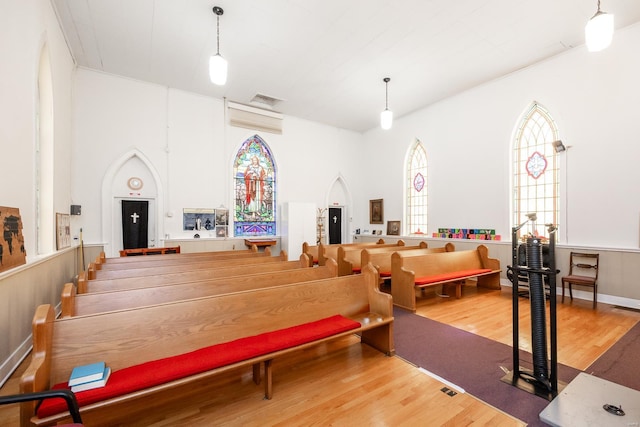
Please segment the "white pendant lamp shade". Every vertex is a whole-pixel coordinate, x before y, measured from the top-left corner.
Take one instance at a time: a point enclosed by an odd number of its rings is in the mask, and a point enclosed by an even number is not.
[[[218,53],[210,57],[209,64],[209,71],[210,79],[213,84],[220,85],[225,85],[227,78],[227,61]]]
[[[390,109],[385,109],[380,115],[381,128],[385,130],[391,129],[393,121],[393,113]]]
[[[219,43],[220,45],[220,17],[224,12],[222,8],[215,6],[213,8],[213,12],[216,16],[217,22],[217,36],[216,40],[217,44],[217,49],[216,54],[211,56],[209,62],[209,72],[211,83],[218,85],[225,85],[227,78],[227,62],[220,54]]]
[[[380,118],[381,128],[385,130],[391,129],[393,121],[393,113],[388,107],[388,84],[391,78],[387,77],[383,79],[385,86],[385,110],[380,114]]]
[[[600,6],[598,1],[598,9],[595,15],[590,19],[585,28],[585,40],[588,51],[593,52],[602,50],[608,47],[611,43],[614,31],[614,15],[600,11]]]

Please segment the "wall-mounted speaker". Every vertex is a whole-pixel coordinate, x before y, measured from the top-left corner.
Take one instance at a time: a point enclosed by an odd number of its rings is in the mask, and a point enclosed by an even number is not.
[[[81,215],[81,205],[71,205],[70,208],[70,214],[73,215]]]

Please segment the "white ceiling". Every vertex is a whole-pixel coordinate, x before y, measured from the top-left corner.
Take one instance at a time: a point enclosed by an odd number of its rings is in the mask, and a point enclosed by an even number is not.
[[[389,77],[389,107],[397,118],[466,89],[509,73],[584,43],[584,26],[597,9],[597,0],[52,0],[73,56],[79,66],[246,104],[258,93],[283,100],[275,105],[274,110],[302,118],[360,132],[376,127],[385,103],[384,77]],[[225,9],[220,19],[220,54],[229,61],[229,77],[226,85],[221,88],[210,83],[208,75],[208,58],[216,49],[216,18],[212,11],[214,5]],[[601,10],[615,15],[616,29],[640,21],[640,0],[603,0]]]

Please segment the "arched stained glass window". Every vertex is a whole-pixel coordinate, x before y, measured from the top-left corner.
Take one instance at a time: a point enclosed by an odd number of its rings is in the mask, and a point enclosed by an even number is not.
[[[545,224],[558,224],[559,212],[559,176],[558,160],[552,142],[559,140],[558,131],[554,122],[548,111],[538,104],[534,102],[524,116],[517,131],[514,143],[513,163],[513,225],[517,226],[527,220],[527,213],[536,213],[537,217],[536,222],[530,222],[521,230],[521,234],[528,233],[541,236],[547,236]]]
[[[274,160],[270,150],[265,141],[256,134],[246,140],[239,149],[234,162],[234,191],[235,195],[234,224],[235,236],[253,236],[276,235],[276,169]]]
[[[416,140],[413,145],[407,159],[406,170],[406,185],[405,189],[406,203],[405,233],[412,235],[418,235],[427,233],[427,158],[425,149],[420,141]]]

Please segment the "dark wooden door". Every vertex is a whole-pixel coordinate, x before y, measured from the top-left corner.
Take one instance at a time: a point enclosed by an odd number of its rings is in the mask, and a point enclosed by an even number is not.
[[[329,225],[329,244],[338,244],[342,243],[342,208],[329,208],[329,215],[328,219]]]

